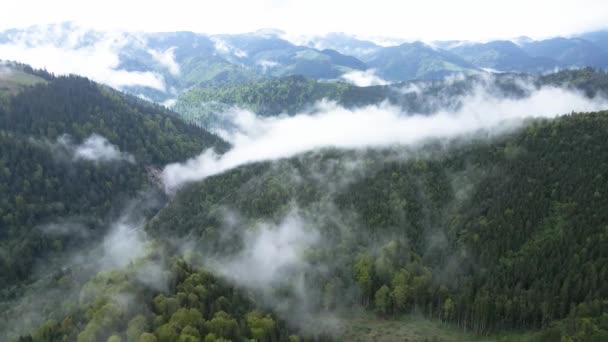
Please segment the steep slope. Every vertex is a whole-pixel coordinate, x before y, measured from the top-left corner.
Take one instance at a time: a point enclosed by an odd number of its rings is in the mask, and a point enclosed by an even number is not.
[[[14,296],[12,285],[27,283],[37,260],[55,252],[64,252],[75,246],[81,246],[103,234],[107,226],[107,222],[117,215],[127,199],[148,188],[153,189],[155,169],[169,162],[183,159],[208,147],[223,151],[229,146],[216,136],[194,126],[186,124],[166,109],[123,94],[80,77],[55,77],[39,72],[30,73],[31,68],[23,67],[16,71],[35,77],[44,76],[46,80],[24,88],[8,99],[6,105],[0,107],[0,187],[3,195],[0,201],[0,263],[3,269],[0,279],[2,299]],[[66,226],[76,226],[77,233],[54,231],[53,225],[67,222]]]
[[[45,78],[48,76],[43,74],[39,75],[35,75],[32,69],[22,65],[16,64],[18,63],[4,62],[0,61],[0,103],[7,103],[11,96],[15,95],[25,88],[37,84],[46,82]]]
[[[319,50],[295,45],[272,34],[251,33],[253,34],[229,35],[220,35],[211,37],[221,49],[226,58],[232,58],[236,61],[243,63],[263,74],[275,76],[283,76],[297,74],[309,77],[330,79],[335,78],[350,70],[362,70],[366,68],[365,64],[354,57],[343,55],[336,51],[330,50]]]
[[[477,67],[457,56],[448,52],[440,50],[436,50],[425,44],[420,42],[407,43],[397,46],[383,48],[375,53],[367,63],[371,68],[375,68],[379,76],[387,80],[395,82],[417,79],[435,79],[454,74],[461,73],[469,75],[478,73],[479,71]]]
[[[333,101],[342,106],[352,108],[385,103],[399,107],[405,112],[427,114],[443,109],[454,110],[458,108],[466,96],[474,96],[481,88],[491,96],[516,98],[528,96],[531,90],[546,86],[563,87],[584,92],[589,97],[608,93],[608,75],[603,71],[588,68],[576,70],[570,70],[538,76],[531,76],[520,74],[498,74],[490,76],[473,76],[443,80],[413,81],[384,86],[359,87],[341,82],[322,82],[298,76],[293,76],[272,80],[217,87],[196,87],[179,96],[174,108],[184,119],[210,129],[229,128],[231,117],[225,114],[236,107],[252,111],[261,116],[292,115],[305,112],[314,112],[320,110],[315,105],[324,100]]]
[[[604,176],[608,169],[604,132],[608,127],[608,112],[569,115],[552,121],[540,119],[521,131],[496,140],[453,141],[447,149],[431,144],[421,151],[372,151],[358,152],[326,151],[308,154],[275,164],[261,163],[245,166],[190,186],[147,227],[156,236],[185,236],[196,239],[201,251],[217,260],[238,260],[242,249],[250,251],[259,222],[267,222],[279,232],[295,211],[306,234],[319,234],[320,238],[307,245],[305,257],[294,265],[296,274],[304,272],[304,278],[282,278],[290,285],[303,280],[312,315],[328,311],[337,313],[359,306],[387,315],[415,312],[446,320],[481,333],[499,329],[526,329],[548,327],[557,320],[568,318],[568,324],[559,323],[542,334],[577,335],[579,340],[600,339],[608,334],[603,324],[608,289],[602,279],[606,279],[608,242],[604,223],[608,209],[603,194],[608,187]],[[246,289],[260,279],[233,265],[228,271],[238,272],[231,279]],[[568,325],[590,324],[591,329],[569,331]],[[293,300],[291,308],[298,305],[298,296],[281,299]]]

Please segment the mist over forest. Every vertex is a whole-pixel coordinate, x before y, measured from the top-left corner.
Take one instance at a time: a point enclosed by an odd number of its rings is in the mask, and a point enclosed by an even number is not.
[[[218,34],[94,29],[72,22],[6,29],[0,35],[0,340],[7,341],[514,341],[608,341],[608,31],[578,32],[562,37],[483,40],[446,40],[368,39],[346,33],[295,36],[279,30]]]

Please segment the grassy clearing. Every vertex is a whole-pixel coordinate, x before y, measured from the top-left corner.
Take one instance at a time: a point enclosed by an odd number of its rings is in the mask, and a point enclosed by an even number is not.
[[[530,334],[504,334],[485,336],[480,336],[470,333],[466,333],[461,329],[453,325],[439,322],[412,315],[389,319],[383,319],[368,313],[358,313],[349,319],[342,322],[341,328],[342,332],[341,340],[348,341],[373,341],[382,342],[405,341],[433,341],[450,342],[454,341],[497,342],[526,341],[530,340]]]
[[[4,67],[0,65],[0,97],[4,97],[13,96],[23,89],[23,88],[37,84],[46,82],[45,80],[37,76],[32,75],[12,68]]]

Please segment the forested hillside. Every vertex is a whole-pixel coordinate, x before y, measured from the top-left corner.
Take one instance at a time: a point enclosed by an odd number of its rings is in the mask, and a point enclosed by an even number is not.
[[[298,76],[293,76],[264,81],[215,87],[196,87],[181,95],[173,108],[181,117],[190,122],[212,129],[225,126],[225,112],[235,107],[250,110],[261,116],[294,115],[298,113],[317,111],[314,105],[323,100],[333,101],[342,106],[349,108],[385,103],[398,107],[406,112],[428,114],[443,110],[456,110],[462,103],[463,98],[467,96],[486,95],[510,98],[520,98],[528,96],[532,90],[548,86],[561,87],[584,92],[589,98],[608,93],[608,75],[605,71],[586,68],[575,70],[568,70],[536,77],[523,74],[500,74],[492,76],[472,76],[444,80],[414,81],[382,86],[360,87],[342,82],[322,82]]]
[[[293,76],[265,81],[219,87],[209,87],[195,88],[181,95],[173,108],[177,112],[186,120],[207,127],[213,127],[222,121],[224,112],[234,107],[250,110],[261,116],[276,116],[281,114],[294,115],[299,113],[316,111],[315,104],[324,100],[331,101],[348,108],[385,103],[399,107],[409,113],[431,113],[440,109],[457,108],[460,103],[458,98],[472,93],[475,88],[482,85],[488,90],[498,95],[518,97],[528,92],[518,84],[519,80],[530,80],[526,75],[504,75],[489,79],[478,77],[455,79],[448,82],[440,80],[409,82],[385,86],[360,87],[340,82],[321,82],[298,76]]]
[[[227,212],[240,217],[238,227],[256,227],[256,222],[268,221],[278,225],[293,210],[321,236],[320,242],[311,244],[303,262],[310,266],[302,269],[313,314],[351,309],[360,305],[383,316],[414,312],[455,323],[464,329],[482,333],[506,329],[547,329],[537,337],[552,341],[564,335],[579,341],[599,341],[608,337],[606,309],[608,266],[607,202],[603,193],[607,186],[608,157],[604,134],[608,128],[608,112],[576,114],[551,121],[536,121],[527,128],[493,142],[483,140],[457,142],[447,150],[432,144],[421,154],[413,153],[404,159],[392,156],[393,151],[359,153],[332,151],[313,153],[272,165],[264,163],[246,166],[188,188],[148,226],[149,231],[162,236],[188,236],[212,256],[236,253],[250,243],[241,231],[228,229]],[[251,286],[246,278],[240,282],[243,287]],[[356,165],[353,171],[340,165]]]
[[[184,123],[167,110],[76,76],[57,77],[14,63],[1,80],[0,84],[25,77],[44,79],[14,90],[0,109],[0,265],[3,270],[0,275],[0,300],[11,299],[19,294],[21,285],[28,284],[36,262],[51,255],[65,252],[94,240],[105,232],[107,224],[134,195],[148,188],[155,188],[154,170],[169,162],[182,159],[208,147],[214,147],[219,151],[226,150],[227,144],[215,136],[199,128]],[[53,231],[52,226],[65,221],[77,225],[81,230],[79,234]]]
[[[0,319],[0,339],[28,341],[270,341],[337,340],[354,334],[342,325],[362,310],[381,322],[415,314],[473,336],[493,337],[507,332],[532,341],[605,341],[608,337],[608,199],[608,141],[608,112],[577,113],[554,119],[530,119],[520,128],[499,135],[483,130],[466,137],[426,141],[420,146],[392,146],[356,150],[322,149],[271,162],[253,162],[188,185],[170,197],[160,191],[160,169],[168,163],[185,160],[211,147],[220,155],[231,146],[200,127],[206,117],[193,116],[187,124],[176,113],[76,76],[59,77],[13,64],[19,79],[37,80],[13,86],[0,107],[0,239]],[[490,79],[470,78],[362,88],[340,83],[326,83],[295,77],[235,86],[191,90],[192,101],[218,104],[218,113],[235,104],[268,116],[306,111],[312,100],[329,99],[349,108],[386,101],[407,111],[430,113],[440,106],[459,107],[458,99],[482,84],[487,91],[511,98],[527,97],[528,86],[554,85],[579,90],[592,97],[606,91],[606,73],[585,69],[535,77],[507,75]]]
[[[608,336],[606,307],[608,260],[607,202],[604,195],[608,158],[604,133],[608,127],[608,112],[572,114],[555,120],[536,120],[524,129],[491,141],[484,136],[453,141],[450,146],[430,143],[420,150],[318,151],[275,163],[255,163],[208,179],[183,190],[146,228],[149,235],[169,243],[155,244],[143,259],[123,270],[94,277],[82,291],[72,314],[50,321],[31,335],[36,340],[74,338],[85,341],[91,338],[162,341],[254,338],[266,341],[297,339],[296,335],[340,340],[340,331],[314,322],[316,317],[349,317],[349,312],[364,308],[383,320],[406,314],[419,314],[479,335],[510,331],[534,331],[525,337],[528,341],[604,341]],[[287,258],[279,274],[265,268],[256,246],[268,234],[274,238],[280,251],[284,233],[294,237],[287,248],[304,248],[301,259]],[[163,268],[167,290],[143,288],[137,270],[152,261]],[[139,305],[121,304],[111,295],[116,291],[134,294]],[[185,260],[174,259],[179,250],[187,250]]]

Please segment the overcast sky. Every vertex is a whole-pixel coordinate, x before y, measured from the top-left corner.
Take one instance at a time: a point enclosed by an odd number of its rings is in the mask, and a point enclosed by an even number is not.
[[[539,38],[558,35],[567,35],[605,27],[608,23],[608,0],[518,0],[500,1],[478,0],[373,0],[369,1],[349,0],[178,0],[89,0],[20,0],[16,1],[3,1],[0,12],[0,29],[69,21],[73,21],[98,28],[115,28],[146,31],[166,31],[185,30],[207,33],[235,33],[252,31],[263,28],[278,28],[292,35],[306,35],[333,32],[346,32],[362,36],[385,36],[398,38],[431,40],[442,39],[460,39],[479,40],[495,38],[511,38],[523,35]]]

